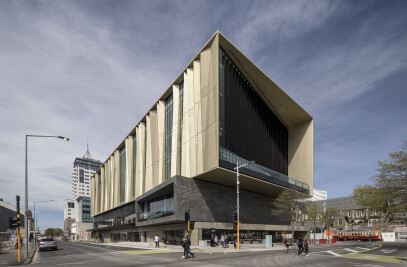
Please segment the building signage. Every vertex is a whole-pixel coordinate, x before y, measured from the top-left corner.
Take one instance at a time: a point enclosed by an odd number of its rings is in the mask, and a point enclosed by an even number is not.
[[[400,233],[407,233],[407,227],[395,227],[395,232]]]

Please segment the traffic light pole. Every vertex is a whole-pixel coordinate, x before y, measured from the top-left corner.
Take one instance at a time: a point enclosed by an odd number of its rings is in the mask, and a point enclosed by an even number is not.
[[[237,175],[237,180],[236,184],[237,188],[237,251],[239,251],[240,247],[240,239],[239,241],[240,235],[239,228],[240,224],[239,209],[240,208],[239,204],[239,183],[240,185],[239,178],[239,166],[237,161],[237,169],[236,167]]]
[[[17,232],[18,244],[18,262],[21,263],[21,239],[20,224],[17,228]],[[20,219],[20,215],[18,212],[17,217],[19,219]]]
[[[20,197],[18,196],[16,196],[16,206],[18,226],[17,227],[17,234],[18,242],[17,240],[18,248],[18,262],[21,263],[21,241],[20,224]]]

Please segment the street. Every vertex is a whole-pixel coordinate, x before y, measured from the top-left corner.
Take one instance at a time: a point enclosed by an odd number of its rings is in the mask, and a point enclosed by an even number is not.
[[[58,242],[59,251],[40,251],[37,262],[38,266],[67,266],[76,265],[99,266],[184,266],[192,266],[317,266],[321,267],[342,266],[406,266],[407,243],[382,243],[350,242],[333,246],[326,246],[310,247],[310,256],[298,256],[294,245],[287,255],[284,250],[261,251],[228,252],[220,248],[217,252],[200,251],[194,250],[196,258],[184,260],[181,252],[173,252],[157,249],[140,249],[112,246],[101,246],[87,243],[71,242]],[[404,260],[399,258],[404,256]]]

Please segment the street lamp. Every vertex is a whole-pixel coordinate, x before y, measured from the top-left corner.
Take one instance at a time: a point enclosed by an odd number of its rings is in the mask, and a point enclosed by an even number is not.
[[[36,240],[37,234],[36,236],[37,222],[35,217],[36,215],[36,211],[35,204],[37,203],[50,202],[54,202],[54,200],[49,200],[45,201],[40,201],[34,202],[34,240],[36,245]]]
[[[69,138],[61,136],[56,136],[36,135],[26,135],[25,142],[25,217],[24,221],[26,232],[26,236],[27,238],[28,222],[28,172],[27,163],[28,163],[27,159],[28,151],[27,153],[28,141],[28,137],[38,137],[53,138],[57,138],[62,139],[69,142]],[[24,250],[25,258],[28,258],[28,245],[27,243]]]
[[[45,214],[48,212],[37,212],[39,213],[35,214],[35,222],[37,222],[38,216],[36,215],[41,214]],[[35,228],[35,230],[36,230],[36,229]]]
[[[239,238],[240,232],[239,233],[240,223],[240,217],[239,208],[240,210],[239,201],[239,183],[240,185],[239,176],[239,168],[247,167],[248,165],[256,163],[255,162],[254,160],[250,161],[250,162],[239,166],[238,160],[236,163],[236,167],[233,169],[236,170],[237,178],[236,184],[237,186],[237,248],[238,252],[240,248]]]

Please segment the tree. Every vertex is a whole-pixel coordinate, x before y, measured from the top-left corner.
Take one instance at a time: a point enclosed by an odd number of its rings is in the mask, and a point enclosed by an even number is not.
[[[327,226],[328,236],[328,244],[329,242],[329,229],[334,227],[334,224],[335,220],[339,213],[337,209],[332,207],[330,207],[324,212],[322,218],[320,219],[321,223],[325,225],[326,228]]]
[[[50,237],[60,236],[63,232],[64,231],[60,228],[47,228],[45,232],[45,236],[52,236]]]
[[[315,202],[313,201],[308,201],[306,204],[306,210],[308,214],[308,220],[314,222],[314,230],[313,228],[314,234],[314,241],[315,243],[316,227],[316,221],[318,213],[317,207]]]
[[[299,203],[302,198],[306,197],[306,195],[297,191],[289,189],[286,189],[275,199],[273,204],[274,208],[272,211],[272,214],[278,216],[285,218],[290,218],[291,225],[292,231],[292,243],[294,243],[294,223],[297,218],[297,213],[299,209]]]
[[[392,213],[401,212],[405,212],[407,208],[407,140],[403,141],[402,150],[397,152],[389,153],[389,158],[386,160],[378,162],[377,174],[371,178],[372,184],[360,185],[355,188],[353,194],[354,199],[358,204],[369,208],[373,210],[382,211],[384,215],[385,220],[389,220]]]

